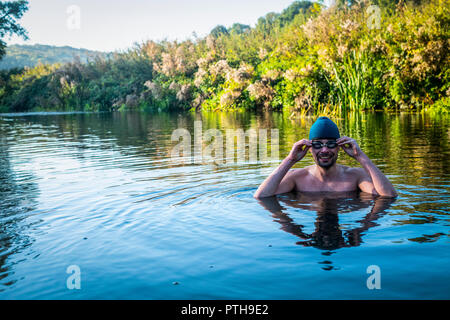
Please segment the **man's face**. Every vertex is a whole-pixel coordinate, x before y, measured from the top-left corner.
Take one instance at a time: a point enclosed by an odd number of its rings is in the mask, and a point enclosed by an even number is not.
[[[314,159],[315,163],[322,168],[327,169],[333,166],[336,162],[338,157],[338,153],[339,147],[336,143],[336,140],[332,139],[319,139],[315,140],[312,140],[312,148],[310,149]]]

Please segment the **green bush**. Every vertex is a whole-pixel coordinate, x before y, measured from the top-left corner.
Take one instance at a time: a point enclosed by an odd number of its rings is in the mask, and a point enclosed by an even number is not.
[[[280,13],[270,13],[260,18],[254,28],[237,23],[229,27],[216,26],[207,37],[179,42],[175,41],[145,42],[125,52],[95,59],[86,63],[75,62],[62,65],[40,65],[22,70],[13,70],[0,73],[0,106],[2,110],[25,111],[38,108],[44,110],[186,110],[190,109],[219,110],[249,109],[282,110],[318,113],[330,109],[342,114],[351,111],[404,109],[449,112],[450,79],[449,62],[450,0],[435,0],[410,2],[377,0],[363,1],[337,1],[337,5],[327,8],[316,2],[297,1]],[[378,5],[377,20],[373,20],[373,4]]]

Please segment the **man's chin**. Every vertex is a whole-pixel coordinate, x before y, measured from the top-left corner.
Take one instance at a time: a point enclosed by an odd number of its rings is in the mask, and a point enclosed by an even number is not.
[[[320,160],[316,161],[317,165],[325,169],[328,169],[332,167],[336,162],[335,160],[331,160],[327,162],[323,162]]]
[[[327,169],[331,168],[332,167],[334,163],[326,164],[319,163],[318,165],[322,168]]]

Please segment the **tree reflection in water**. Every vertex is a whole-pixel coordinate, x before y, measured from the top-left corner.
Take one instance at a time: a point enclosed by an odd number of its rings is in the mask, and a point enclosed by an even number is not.
[[[307,247],[314,247],[323,250],[322,254],[328,256],[335,252],[332,251],[345,247],[353,247],[361,245],[364,232],[373,227],[377,226],[376,220],[383,216],[385,212],[395,200],[391,198],[377,197],[368,194],[355,192],[333,193],[328,192],[326,193],[288,193],[283,195],[259,199],[259,203],[273,215],[274,221],[281,225],[281,229],[298,237],[302,240],[295,243]],[[303,231],[305,226],[294,222],[287,212],[289,208],[293,208],[316,212],[315,229],[312,233],[307,233]],[[339,215],[343,213],[350,213],[370,207],[370,211],[365,215],[363,219],[354,221],[360,226],[346,230],[339,222]],[[328,265],[322,268],[328,270],[334,269],[327,260],[319,263]]]

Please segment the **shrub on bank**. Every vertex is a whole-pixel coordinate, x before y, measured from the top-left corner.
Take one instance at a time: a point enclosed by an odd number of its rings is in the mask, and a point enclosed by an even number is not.
[[[296,1],[280,14],[270,13],[259,19],[254,28],[236,23],[229,29],[218,25],[207,37],[179,42],[145,42],[125,52],[106,58],[97,58],[84,64],[77,61],[62,65],[39,65],[35,67],[0,72],[0,107],[9,111],[46,110],[111,110],[144,109],[171,110],[203,109],[207,110],[256,109],[317,112],[326,106],[340,113],[351,111],[400,109],[449,111],[449,64],[450,0],[433,0],[408,3],[401,1],[375,1],[376,6],[366,1],[338,1],[334,7],[327,8],[317,3]]]

